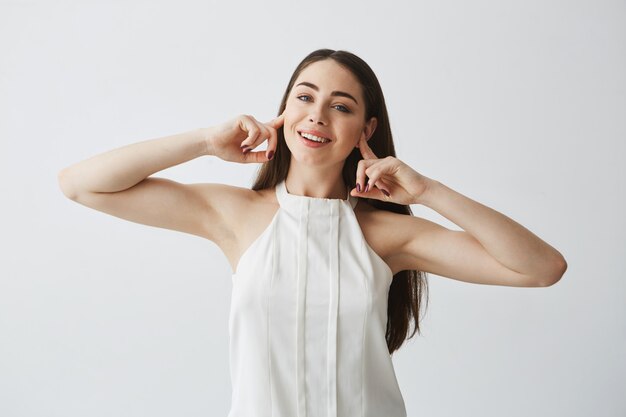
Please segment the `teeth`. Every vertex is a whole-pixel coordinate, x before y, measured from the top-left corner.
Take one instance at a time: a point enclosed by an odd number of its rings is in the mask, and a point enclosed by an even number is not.
[[[302,132],[301,135],[302,136],[308,139],[318,142],[325,143],[331,141],[328,139],[324,138],[313,135],[308,133]]]

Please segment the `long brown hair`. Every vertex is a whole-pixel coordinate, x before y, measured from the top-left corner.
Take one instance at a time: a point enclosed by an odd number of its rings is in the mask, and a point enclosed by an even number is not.
[[[295,70],[284,93],[277,116],[283,113],[289,95],[294,84],[302,70],[312,63],[326,59],[332,59],[352,72],[359,81],[365,101],[365,122],[372,117],[377,117],[377,127],[368,141],[368,145],[379,158],[396,155],[383,92],[376,76],[367,63],[357,56],[344,50],[319,49],[311,53],[302,60]],[[395,273],[389,290],[387,316],[386,340],[390,355],[402,346],[404,341],[413,337],[416,331],[420,334],[420,311],[422,295],[426,295],[426,304],[428,304],[428,281],[426,272],[415,270],[406,270]],[[291,153],[285,141],[283,127],[277,129],[278,143],[274,158],[260,166],[252,190],[258,190],[272,188],[287,177],[291,157]],[[342,173],[343,180],[352,190],[356,185],[356,174],[358,161],[362,158],[359,149],[355,148],[345,161]],[[376,208],[402,214],[413,215],[410,206],[397,204],[374,199],[363,199]],[[414,323],[413,332],[409,335],[409,325],[412,318]]]

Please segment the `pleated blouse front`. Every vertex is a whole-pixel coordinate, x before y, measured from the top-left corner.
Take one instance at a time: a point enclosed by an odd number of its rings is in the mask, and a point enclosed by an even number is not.
[[[276,196],[280,206],[268,226],[243,254],[232,277],[232,293],[229,321],[230,370],[232,389],[231,407],[228,417],[406,417],[405,407],[385,339],[388,294],[393,276],[390,268],[371,248],[365,240],[354,212],[358,199],[347,193],[347,200],[290,195],[283,180],[276,187]]]

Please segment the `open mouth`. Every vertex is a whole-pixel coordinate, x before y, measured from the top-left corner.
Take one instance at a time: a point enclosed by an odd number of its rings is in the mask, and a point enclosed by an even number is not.
[[[331,140],[327,138],[324,138],[304,132],[298,132],[299,136],[306,141],[310,142],[313,144],[323,144],[331,142]]]

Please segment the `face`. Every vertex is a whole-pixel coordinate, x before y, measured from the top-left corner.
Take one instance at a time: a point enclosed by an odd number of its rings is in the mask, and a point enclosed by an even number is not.
[[[329,165],[343,162],[356,146],[361,138],[369,139],[376,126],[376,118],[365,121],[365,106],[360,84],[352,73],[331,59],[312,63],[301,72],[288,96],[284,113],[284,132],[286,143],[295,159],[300,162],[308,164]],[[323,143],[308,140],[301,135],[302,130],[318,136],[330,140]]]

